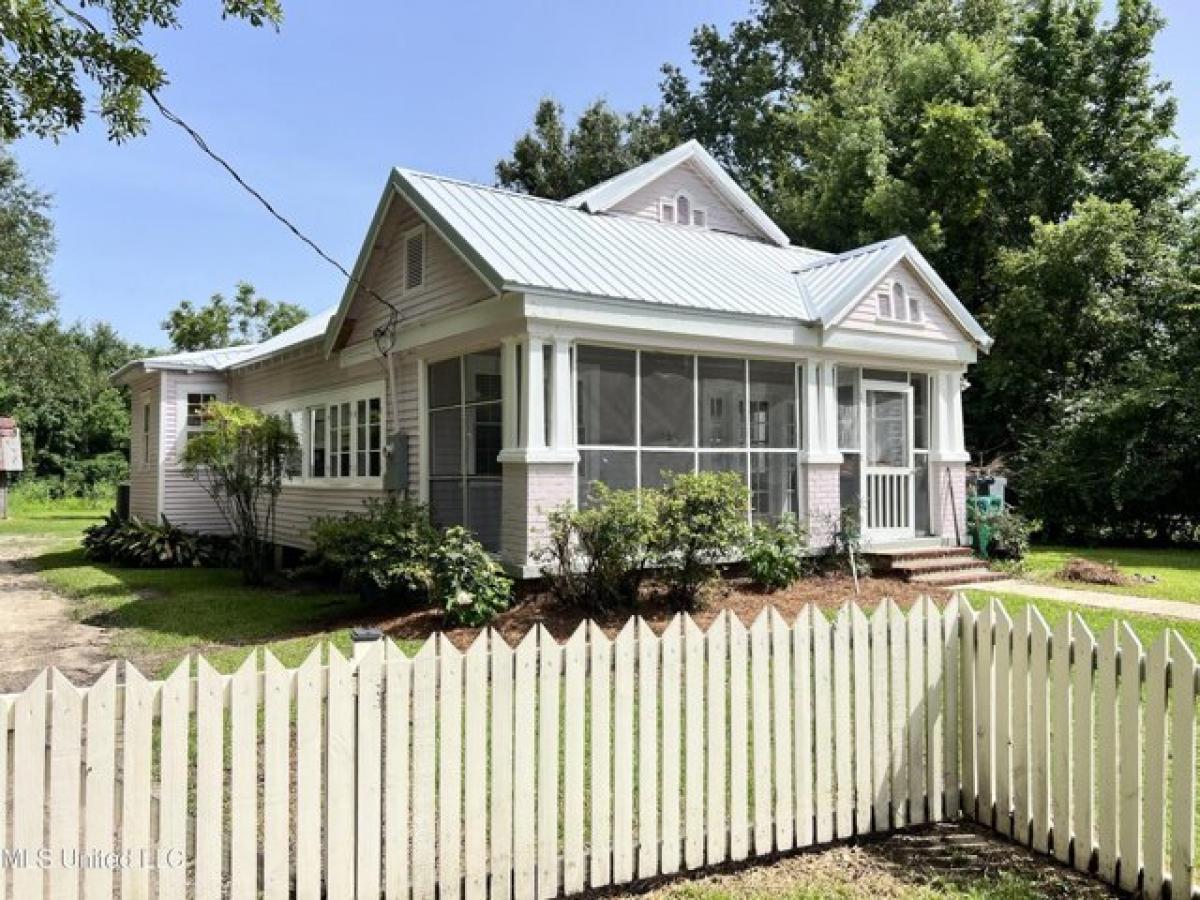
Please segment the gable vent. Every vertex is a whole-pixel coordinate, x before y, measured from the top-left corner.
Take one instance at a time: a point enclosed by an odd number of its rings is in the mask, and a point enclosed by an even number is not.
[[[425,275],[425,233],[423,228],[419,228],[405,235],[405,290],[411,290],[423,286]]]

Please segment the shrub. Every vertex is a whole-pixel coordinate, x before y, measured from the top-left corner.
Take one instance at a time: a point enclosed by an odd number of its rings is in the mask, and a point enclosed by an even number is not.
[[[446,530],[431,555],[434,603],[444,608],[447,624],[474,627],[486,625],[510,606],[512,597],[512,583],[498,564],[478,541],[463,527],[455,526]]]
[[[750,576],[759,585],[774,590],[786,588],[805,574],[808,531],[794,515],[785,515],[776,522],[756,525],[744,553]]]
[[[311,535],[314,547],[309,558],[323,570],[335,574],[362,594],[365,599],[384,597],[420,602],[427,598],[432,580],[430,557],[439,536],[424,505],[406,499],[387,498],[366,500],[363,512],[319,518],[312,524]]]
[[[1031,535],[1040,529],[1040,524],[1037,520],[1027,519],[1006,504],[1000,512],[980,513],[974,503],[968,503],[967,528],[973,545],[980,554],[1001,561],[1022,561],[1029,552]],[[981,546],[981,528],[984,524],[989,531],[987,547]]]
[[[672,603],[676,609],[689,610],[695,608],[701,588],[716,575],[716,564],[740,550],[748,538],[747,512],[749,504],[749,492],[742,478],[731,472],[679,473],[670,478],[660,494],[657,503],[657,522],[650,544],[666,578]]]
[[[822,559],[822,568],[827,571],[864,577],[870,574],[870,567],[862,555],[864,540],[861,525],[859,507],[854,504],[846,504],[833,521],[832,540]]]
[[[232,548],[227,538],[186,530],[172,524],[164,516],[162,523],[157,525],[143,522],[136,517],[121,519],[114,510],[104,521],[85,530],[82,544],[85,556],[91,560],[131,567],[192,567],[229,565],[232,560]]]
[[[650,544],[655,522],[657,495],[649,491],[615,491],[600,483],[596,483],[589,498],[588,508],[579,510],[566,506],[552,512],[549,518],[550,543],[536,554],[543,564],[541,570],[554,596],[564,604],[581,606],[591,614],[636,604],[644,574],[650,563]]]

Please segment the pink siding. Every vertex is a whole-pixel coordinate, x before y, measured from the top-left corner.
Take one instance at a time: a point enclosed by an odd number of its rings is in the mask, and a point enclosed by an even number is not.
[[[835,463],[807,463],[803,468],[805,479],[808,525],[811,546],[820,548],[830,546],[841,515],[840,483],[839,478],[840,466]]]
[[[761,239],[762,235],[733,208],[724,201],[705,178],[698,173],[690,164],[683,164],[664,174],[613,207],[611,211],[659,221],[659,202],[665,198],[673,198],[680,190],[688,195],[694,206],[706,209],[709,229]]]
[[[161,385],[159,373],[151,373],[130,384],[131,397],[130,485],[131,513],[144,521],[155,522],[159,519],[158,503],[159,467],[159,441],[162,420],[161,411]],[[148,395],[151,411],[148,455],[144,443],[142,422],[143,404]]]
[[[957,324],[953,321],[939,302],[933,298],[906,263],[898,263],[859,303],[843,320],[840,327],[850,330],[864,331],[903,337],[915,337],[945,341],[963,341],[967,338]],[[893,280],[902,283],[908,296],[920,297],[922,312],[922,321],[916,324],[884,322],[877,319],[877,289],[890,290]]]
[[[410,325],[434,315],[462,308],[494,295],[490,289],[437,234],[432,228],[426,227],[425,285],[408,293],[403,292],[404,265],[403,239],[406,232],[422,223],[416,212],[400,198],[396,197],[380,230],[362,281],[402,310],[405,322]],[[371,340],[375,328],[386,319],[388,312],[384,306],[360,290],[351,305],[346,319],[355,321],[348,344]]]
[[[932,476],[934,484],[934,513],[932,523],[942,537],[954,538],[957,529],[958,542],[963,544],[967,543],[966,516],[966,471],[964,463],[943,463],[932,465]]]

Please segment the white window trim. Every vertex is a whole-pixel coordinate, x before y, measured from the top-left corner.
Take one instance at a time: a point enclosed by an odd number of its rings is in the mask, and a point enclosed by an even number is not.
[[[182,461],[182,454],[187,442],[189,434],[202,430],[188,427],[187,420],[188,394],[208,394],[218,401],[225,401],[227,397],[227,388],[222,382],[181,382],[175,384],[176,419],[174,432],[176,437],[175,444],[172,450],[174,460],[178,463]]]
[[[311,448],[309,444],[309,423],[306,416],[300,438],[303,457],[302,474],[298,476],[285,476],[284,485],[326,490],[335,489],[382,489],[387,466],[387,439],[389,427],[385,380],[356,384],[332,390],[298,395],[259,406],[261,412],[279,415],[294,412],[306,412],[310,407],[338,405],[349,402],[351,411],[351,467],[353,473],[358,449],[357,404],[360,400],[380,399],[381,467],[379,476],[311,476]],[[326,447],[327,471],[330,446],[327,436]],[[328,430],[328,413],[325,426]]]
[[[141,446],[138,461],[138,468],[144,470],[152,467],[151,451],[152,419],[153,403],[151,391],[147,390],[140,393],[140,401],[142,420],[140,434]]]
[[[425,224],[420,224],[404,232],[401,239],[401,248],[403,255],[403,265],[402,294],[419,291],[425,288],[428,282],[428,237]],[[408,287],[408,244],[411,239],[420,235],[422,239],[421,248],[421,281],[412,287]]]
[[[678,191],[673,196],[660,198],[658,206],[659,221],[665,224],[673,224],[700,230],[709,230],[709,220],[707,207],[696,205],[691,195],[685,191]],[[687,200],[689,208],[689,221],[681,222],[678,217],[678,202],[681,197]],[[697,211],[704,216],[705,224],[701,226],[694,224],[694,217]],[[671,218],[669,222],[664,215],[664,210],[671,209]]]
[[[920,296],[911,292],[908,286],[896,279],[894,279],[879,286],[875,293],[876,321],[882,324],[912,328],[921,328],[924,324],[924,304]],[[902,319],[896,315],[896,287],[901,289],[903,296],[904,313]],[[886,298],[892,312],[890,316],[882,313],[881,302]],[[914,299],[917,307],[917,318],[910,318],[909,315]]]

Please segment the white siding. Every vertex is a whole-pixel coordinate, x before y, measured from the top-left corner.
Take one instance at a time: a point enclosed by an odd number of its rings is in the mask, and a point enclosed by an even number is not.
[[[492,296],[492,291],[458,255],[430,227],[425,230],[426,249],[424,285],[404,293],[404,235],[423,222],[415,211],[399,197],[395,197],[377,236],[361,281],[402,310],[405,322],[410,325],[430,316],[462,308]],[[351,328],[347,344],[372,340],[373,330],[386,319],[387,311],[384,306],[360,290],[349,308],[343,328]]]
[[[898,263],[857,305],[842,322],[840,327],[851,330],[953,342],[961,342],[969,339],[940,304],[924,287],[907,263]],[[922,319],[919,323],[891,323],[877,319],[877,305],[876,292],[882,289],[890,290],[891,283],[898,281],[904,286],[907,297],[918,297],[921,303]]]
[[[160,374],[151,373],[130,384],[131,397],[130,436],[130,465],[131,513],[144,521],[155,523],[158,519],[159,449],[162,416],[160,403],[161,399]],[[148,455],[145,447],[142,417],[144,401],[149,397],[151,416]]]
[[[162,399],[159,407],[162,415],[163,466],[162,513],[174,524],[194,530],[219,533],[228,531],[228,527],[220,511],[198,481],[183,472],[180,461],[185,441],[185,421],[187,396],[188,392],[215,393],[221,400],[228,395],[222,375],[210,373],[191,374],[164,372],[162,376]]]
[[[247,405],[261,407],[324,391],[387,380],[386,368],[379,362],[370,362],[343,368],[336,358],[324,359],[320,346],[311,346],[255,367],[231,372],[231,399]],[[365,499],[383,496],[382,488],[339,486],[331,482],[327,484],[284,484],[277,508],[276,540],[283,545],[307,548],[312,520],[320,516],[360,510]],[[398,429],[392,427],[392,408],[390,394],[384,401],[385,435],[397,430],[409,434],[410,484],[418,484],[416,401],[416,362],[404,359],[396,364],[400,414]]]
[[[688,195],[694,209],[699,208],[706,210],[709,230],[727,232],[762,240],[762,235],[733,208],[725,202],[707,180],[691,165],[685,163],[666,173],[632,194],[612,208],[612,212],[623,213],[659,222],[659,204],[663,198],[674,198],[677,193],[682,192]]]

